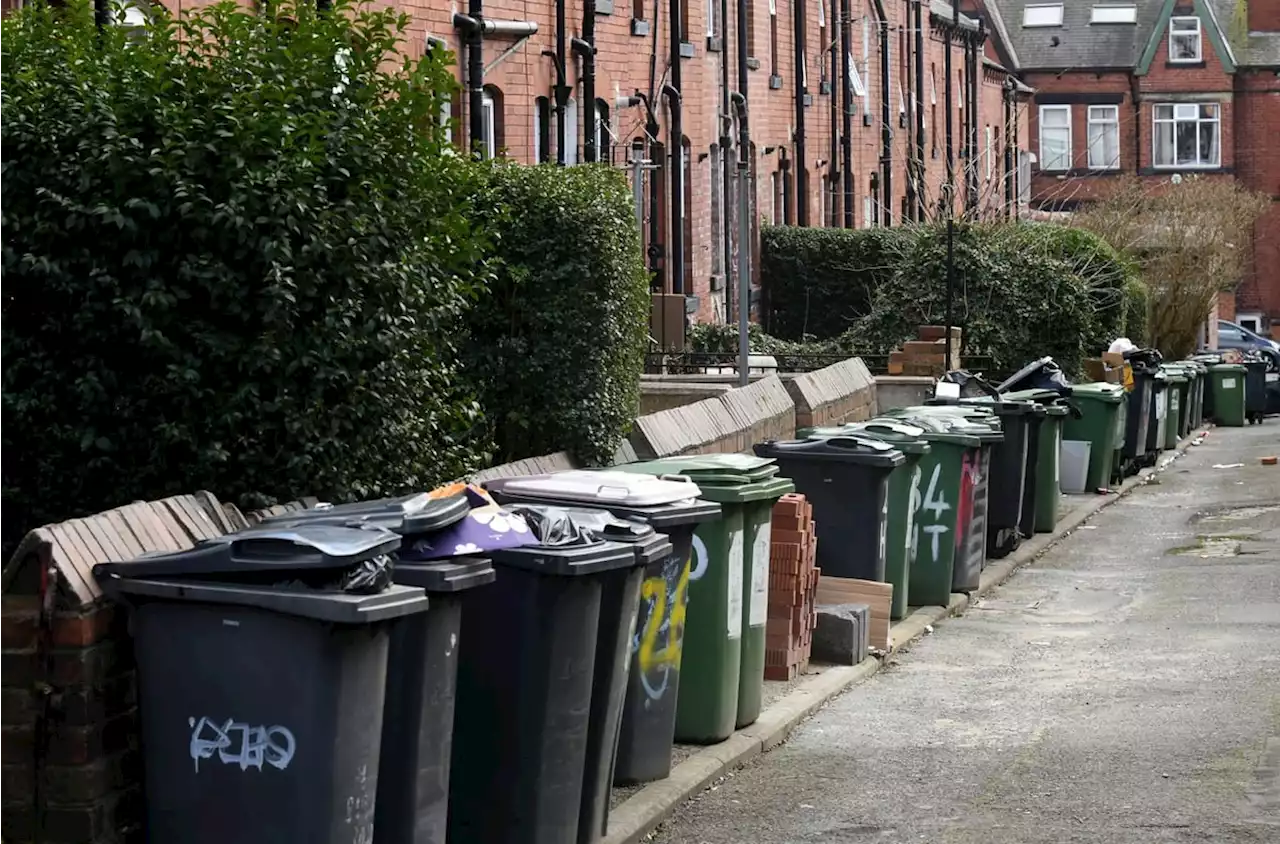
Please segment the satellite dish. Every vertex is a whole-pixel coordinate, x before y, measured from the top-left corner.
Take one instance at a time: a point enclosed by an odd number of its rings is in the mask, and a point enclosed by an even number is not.
[[[1182,175],[1176,173],[1172,175],[1171,180],[1172,184],[1177,185],[1181,184],[1182,180]]]

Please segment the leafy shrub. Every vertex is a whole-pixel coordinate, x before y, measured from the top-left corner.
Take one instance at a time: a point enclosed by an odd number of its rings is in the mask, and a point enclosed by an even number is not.
[[[506,166],[495,169],[491,200],[499,215],[491,224],[501,230],[501,259],[493,286],[474,311],[467,354],[469,372],[476,383],[498,447],[499,462],[566,450],[587,463],[607,464],[636,417],[649,321],[649,292],[630,191],[622,172],[604,165],[563,168],[549,165],[536,167]]]
[[[339,500],[389,493],[459,476],[484,458],[487,444],[473,435],[480,408],[460,381],[453,338],[479,285],[486,239],[470,222],[483,173],[450,150],[433,125],[454,82],[440,59],[402,60],[394,53],[409,20],[392,12],[337,7],[333,14],[316,14],[314,4],[285,2],[276,19],[229,3],[197,10],[177,23],[158,10],[145,30],[97,32],[87,0],[57,10],[35,3],[3,23],[3,409],[5,539],[38,524],[136,500],[205,487],[249,505],[307,492]]]
[[[1070,374],[1082,369],[1084,340],[1099,333],[1089,291],[1071,263],[1063,259],[1049,232],[1037,226],[1017,225],[958,226],[954,236],[955,286],[953,323],[964,327],[963,353],[990,358],[993,372],[1011,372],[1039,356],[1050,355]],[[878,288],[872,311],[850,331],[872,351],[883,355],[915,337],[919,325],[944,323],[947,280],[945,228],[937,227],[915,228],[916,242],[887,283]]]
[[[778,226],[765,226],[761,232],[761,280],[765,301],[765,326],[772,336],[792,340],[808,338],[827,339],[841,335],[858,319],[869,313],[877,290],[891,278],[902,255],[910,248],[913,236],[910,228],[876,228],[859,230]]]

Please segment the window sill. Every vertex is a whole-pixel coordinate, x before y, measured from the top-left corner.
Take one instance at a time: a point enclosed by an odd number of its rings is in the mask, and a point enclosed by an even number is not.
[[[1234,174],[1234,168],[1223,166],[1165,165],[1157,165],[1149,167],[1144,167],[1139,170],[1139,175],[1171,176],[1175,174],[1187,173],[1197,175]]]
[[[752,57],[748,57],[746,61],[747,67],[751,70],[759,70],[761,66],[760,61],[756,58]]]
[[[723,47],[721,38],[716,36],[708,36],[706,40],[706,51],[709,53],[717,53],[722,52]]]
[[[783,84],[783,80],[781,76],[774,74],[775,75],[770,75],[768,84],[769,90],[780,90]]]
[[[681,58],[688,59],[693,58],[696,54],[696,49],[693,43],[681,41],[679,48],[679,53]]]
[[[821,81],[819,88],[819,94],[824,95],[830,95],[832,92],[832,86],[830,81]]]
[[[613,0],[594,0],[595,11],[597,15],[612,15],[614,11],[614,4]]]
[[[812,106],[813,102],[813,94],[805,93],[802,99],[803,105],[806,107]]]
[[[643,37],[648,36],[651,32],[651,25],[649,21],[640,19],[633,18],[630,23],[630,31],[633,36]]]
[[[1171,60],[1166,61],[1166,69],[1202,69],[1207,66],[1205,60],[1202,59],[1198,60],[1187,60],[1185,61]]]

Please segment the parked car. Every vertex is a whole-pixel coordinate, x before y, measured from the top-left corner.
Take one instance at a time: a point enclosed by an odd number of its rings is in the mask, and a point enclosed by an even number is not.
[[[1235,323],[1224,320],[1218,320],[1218,349],[1237,349],[1241,351],[1259,351],[1269,359],[1269,371],[1280,371],[1280,343],[1263,337]]]

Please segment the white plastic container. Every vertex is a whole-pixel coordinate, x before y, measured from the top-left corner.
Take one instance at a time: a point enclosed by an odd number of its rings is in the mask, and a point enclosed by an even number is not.
[[[1091,441],[1063,440],[1061,444],[1060,457],[1060,489],[1064,494],[1080,494],[1085,492],[1092,446]]]

